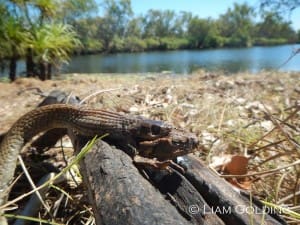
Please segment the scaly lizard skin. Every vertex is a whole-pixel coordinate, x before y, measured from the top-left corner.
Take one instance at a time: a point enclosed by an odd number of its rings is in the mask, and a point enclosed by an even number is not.
[[[18,155],[26,143],[33,137],[39,133],[45,131],[55,128],[66,128],[74,130],[77,133],[84,136],[91,136],[108,134],[110,139],[116,142],[121,141],[124,147],[129,144],[133,146],[137,149],[133,157],[138,156],[139,161],[145,162],[142,158],[156,158],[160,161],[173,159],[177,156],[188,154],[194,150],[198,143],[197,139],[195,135],[178,130],[167,124],[161,121],[151,120],[140,117],[120,114],[113,112],[97,109],[91,109],[63,104],[55,104],[38,108],[22,116],[10,129],[0,144],[0,207],[7,201],[7,197],[9,193],[9,186],[13,179]],[[2,212],[4,211],[0,210],[0,225],[5,224],[5,218],[1,217]],[[159,167],[159,163],[155,164],[153,166]]]

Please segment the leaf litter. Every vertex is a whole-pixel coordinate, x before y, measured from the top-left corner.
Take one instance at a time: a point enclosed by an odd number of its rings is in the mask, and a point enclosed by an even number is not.
[[[120,112],[140,115],[154,119],[166,120],[176,126],[195,133],[199,138],[201,145],[201,150],[194,153],[222,175],[232,175],[231,183],[240,188],[251,190],[256,197],[275,203],[287,205],[291,207],[299,205],[300,197],[300,161],[300,128],[300,73],[287,73],[271,71],[262,71],[257,74],[243,73],[228,76],[220,72],[209,72],[200,70],[190,75],[140,74],[69,74],[54,80],[43,82],[30,78],[20,78],[14,83],[0,83],[0,100],[2,106],[0,110],[0,132],[5,133],[16,119],[28,111],[36,107],[43,98],[32,90],[22,92],[18,95],[21,90],[38,87],[45,93],[58,89],[78,96],[82,99],[90,95],[94,95],[85,102],[88,106],[103,108]],[[74,216],[74,210],[81,210],[87,213],[77,215],[88,220],[91,210],[81,192],[65,187],[70,193],[74,193],[78,206],[69,208],[69,219]],[[245,175],[242,178],[234,175]],[[58,192],[53,191],[52,197]],[[79,204],[82,200],[86,204]]]

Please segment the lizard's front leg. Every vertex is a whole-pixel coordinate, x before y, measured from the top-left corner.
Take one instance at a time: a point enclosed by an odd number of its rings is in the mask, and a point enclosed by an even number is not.
[[[172,143],[169,138],[158,138],[158,139],[151,141],[144,141],[139,143],[139,150],[136,155],[133,156],[133,160],[136,165],[141,166],[148,166],[154,169],[159,170],[166,170],[171,171],[170,168],[171,165],[181,171],[184,171],[180,166],[172,161],[172,159],[176,157],[176,155],[174,156],[170,150],[170,148],[174,148],[174,146],[172,146]],[[165,157],[165,151],[169,152],[168,157]]]
[[[133,158],[134,163],[138,166],[148,166],[154,169],[159,170],[166,170],[170,171],[170,167],[169,167],[172,163],[172,165],[176,164],[171,160],[160,161],[155,158],[152,159],[143,157],[139,155],[135,155]]]

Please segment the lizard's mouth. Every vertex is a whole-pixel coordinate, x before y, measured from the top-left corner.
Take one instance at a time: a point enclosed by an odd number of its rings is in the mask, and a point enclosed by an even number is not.
[[[144,141],[139,143],[139,151],[142,156],[149,158],[156,158],[159,160],[174,159],[175,157],[185,155],[192,152],[196,150],[199,142],[195,134],[184,132],[180,130],[173,129],[167,136],[151,141]]]
[[[189,133],[179,130],[174,130],[169,133],[171,143],[174,148],[176,148],[188,151],[193,150],[197,147],[199,143],[198,139],[195,134],[191,133]]]

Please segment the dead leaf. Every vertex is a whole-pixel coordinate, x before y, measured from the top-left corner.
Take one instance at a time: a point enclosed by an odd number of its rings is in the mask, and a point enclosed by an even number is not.
[[[238,155],[234,155],[228,163],[224,165],[223,170],[226,174],[235,175],[242,175],[247,174],[248,170],[248,158],[244,156]]]
[[[228,163],[224,165],[223,170],[224,173],[230,175],[243,175],[247,174],[248,170],[248,158],[244,156],[238,155],[234,155]],[[241,189],[247,190],[251,189],[252,180],[246,177],[242,178],[231,178],[225,179],[229,182],[235,186]]]

